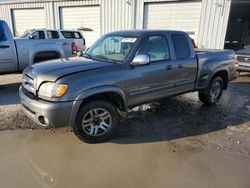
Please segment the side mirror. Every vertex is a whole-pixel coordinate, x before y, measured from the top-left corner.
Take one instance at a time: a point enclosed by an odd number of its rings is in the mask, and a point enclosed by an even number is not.
[[[30,34],[29,39],[35,39],[35,38],[32,34],[31,36]]]
[[[131,63],[132,66],[145,65],[146,65],[150,63],[150,59],[148,55],[144,54],[139,55],[135,56],[132,62]]]

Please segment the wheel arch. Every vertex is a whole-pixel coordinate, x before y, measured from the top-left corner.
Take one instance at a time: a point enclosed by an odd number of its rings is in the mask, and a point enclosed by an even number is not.
[[[62,57],[61,53],[56,50],[50,50],[46,51],[39,51],[35,53],[34,54],[32,59],[34,60],[31,62],[36,63],[42,61],[50,60],[60,58]]]
[[[98,100],[103,100],[111,103],[116,106],[119,110],[123,112],[127,112],[128,110],[127,103],[127,99],[125,93],[119,88],[111,86],[101,86],[103,87],[98,87],[90,89],[87,90],[79,94],[76,98],[74,102],[73,109],[72,107],[71,117],[69,125],[72,126],[74,124],[77,114],[82,106],[87,103],[91,101]]]
[[[221,77],[223,81],[224,87],[223,89],[226,90],[228,87],[228,79],[229,81],[228,71],[224,70],[219,70],[217,71],[212,75],[210,80],[209,83],[212,82],[210,81],[216,77]]]

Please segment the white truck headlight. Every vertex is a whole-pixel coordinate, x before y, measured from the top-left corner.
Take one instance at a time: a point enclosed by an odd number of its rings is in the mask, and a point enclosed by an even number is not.
[[[60,97],[64,95],[67,91],[68,87],[66,84],[60,84],[49,82],[45,82],[47,83],[43,83],[40,87],[38,94],[39,97],[49,97],[47,98],[56,97]]]

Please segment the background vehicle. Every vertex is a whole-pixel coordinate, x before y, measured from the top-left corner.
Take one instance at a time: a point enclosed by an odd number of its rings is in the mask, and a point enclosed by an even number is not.
[[[81,32],[77,30],[56,30],[38,29],[32,29],[34,30],[29,30],[24,33],[24,34],[20,36],[20,38],[31,39],[73,39],[76,43],[77,47],[77,51],[82,55],[84,50],[86,49],[85,43],[85,39]]]
[[[18,39],[13,39],[13,36],[6,22],[1,20],[0,21],[0,74],[21,71],[29,65],[39,62],[52,59],[61,58],[66,58],[71,57],[76,55],[76,46],[75,42],[71,39],[62,39],[40,40]]]
[[[186,33],[178,31],[150,30],[136,30],[134,31],[124,31],[111,33],[104,36],[95,43],[86,53],[83,58],[74,58],[66,60],[56,60],[42,64],[33,65],[28,67],[23,74],[23,83],[19,91],[23,109],[27,116],[42,126],[52,126],[56,127],[68,125],[73,127],[75,134],[82,140],[88,142],[100,142],[110,138],[119,124],[121,112],[126,112],[135,106],[160,99],[193,91],[199,91],[199,97],[202,102],[209,105],[214,104],[219,100],[224,89],[227,89],[229,81],[237,78],[238,76],[236,69],[237,60],[235,60],[233,51],[199,51],[195,53],[191,39]]]
[[[237,61],[238,59],[239,63],[238,71],[243,72],[250,72],[250,45],[249,45],[244,48],[244,49],[236,51],[235,54],[236,52]]]

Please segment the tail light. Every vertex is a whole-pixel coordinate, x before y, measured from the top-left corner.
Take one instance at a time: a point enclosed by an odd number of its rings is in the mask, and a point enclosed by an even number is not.
[[[72,42],[71,47],[72,53],[73,55],[77,55],[77,46],[75,42]]]
[[[234,56],[233,59],[233,63],[236,68],[240,67],[239,66],[239,61],[238,61],[236,56]]]
[[[83,39],[83,40],[83,44],[85,47],[86,43],[85,39]]]

